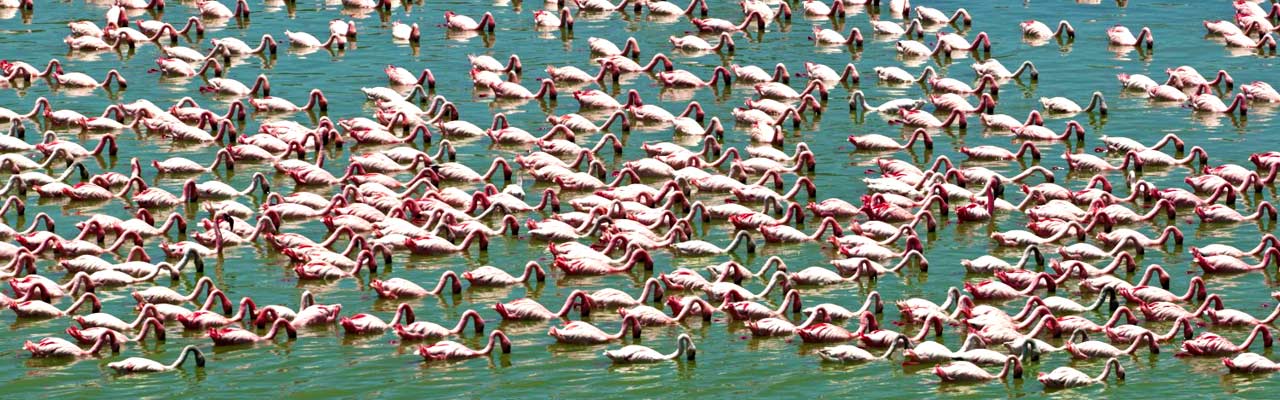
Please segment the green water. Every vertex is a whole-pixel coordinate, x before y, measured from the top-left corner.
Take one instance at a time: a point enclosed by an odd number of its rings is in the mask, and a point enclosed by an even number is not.
[[[526,296],[557,305],[570,290],[614,287],[635,293],[649,273],[566,279],[556,271],[543,286],[493,290],[467,290],[461,295],[409,300],[421,319],[450,324],[466,309],[477,309],[490,324],[512,335],[513,353],[455,363],[426,364],[392,334],[358,338],[344,337],[339,328],[303,330],[296,341],[213,349],[203,332],[184,332],[172,324],[168,342],[130,346],[118,356],[62,362],[29,359],[22,342],[62,334],[70,320],[16,321],[12,312],[0,313],[0,379],[7,395],[218,396],[394,396],[398,397],[575,396],[749,395],[775,397],[802,395],[892,397],[947,395],[994,397],[1038,395],[1043,389],[1033,376],[1067,364],[1095,374],[1101,361],[1076,362],[1059,353],[1027,366],[1027,380],[973,385],[942,385],[926,366],[902,367],[900,360],[845,366],[820,363],[816,346],[783,339],[751,339],[743,325],[722,320],[646,330],[638,343],[669,352],[678,333],[691,333],[699,349],[697,361],[613,368],[600,352],[621,346],[560,346],[545,334],[549,323],[503,324],[491,305]],[[1111,114],[1103,119],[1083,114],[1074,117],[1089,129],[1084,152],[1100,145],[1098,135],[1127,136],[1149,144],[1169,131],[1209,150],[1211,162],[1248,165],[1247,154],[1273,148],[1274,109],[1252,106],[1247,120],[1194,116],[1189,110],[1120,94],[1115,73],[1142,73],[1162,81],[1164,69],[1188,64],[1205,73],[1226,68],[1239,83],[1274,79],[1274,58],[1234,54],[1204,35],[1200,20],[1230,18],[1233,11],[1226,1],[1171,0],[1119,8],[1115,4],[1081,5],[1063,1],[922,2],[948,12],[963,4],[976,18],[969,35],[985,30],[992,36],[993,54],[1008,66],[1034,59],[1042,75],[1038,84],[1003,86],[998,112],[1020,117],[1036,107],[1038,97],[1065,96],[1083,102],[1094,89],[1106,93]],[[357,45],[341,53],[294,54],[285,45],[276,59],[243,58],[228,74],[245,82],[262,72],[271,78],[273,94],[300,102],[311,87],[329,95],[331,119],[367,116],[374,111],[357,89],[387,85],[381,68],[388,62],[415,70],[429,66],[440,83],[437,92],[458,104],[462,118],[486,127],[495,104],[471,91],[466,54],[521,55],[526,86],[543,77],[542,66],[572,64],[589,71],[586,39],[595,35],[619,43],[635,35],[646,56],[670,50],[666,38],[693,29],[685,18],[660,21],[636,14],[579,15],[573,37],[532,30],[532,14],[542,3],[430,1],[386,15],[374,12],[353,15],[361,29]],[[223,109],[214,99],[196,93],[201,80],[172,80],[145,73],[159,52],[149,44],[132,52],[70,57],[61,41],[69,20],[102,20],[108,1],[43,0],[31,16],[9,13],[0,21],[2,57],[42,64],[53,56],[64,60],[65,69],[100,76],[113,67],[121,70],[131,85],[122,93],[52,91],[43,81],[28,89],[0,91],[0,106],[26,111],[38,96],[49,96],[54,106],[96,115],[108,104],[145,98],[165,107],[183,96],[195,96],[206,108]],[[704,75],[717,65],[786,63],[795,73],[806,60],[837,66],[853,61],[865,77],[860,86],[872,103],[903,96],[922,97],[921,88],[878,86],[872,67],[899,65],[891,40],[869,39],[862,52],[814,47],[806,39],[812,25],[831,25],[797,14],[794,20],[738,40],[735,55],[672,56],[678,66]],[[988,232],[1020,228],[1026,217],[1006,214],[995,225],[947,223],[924,241],[931,270],[884,277],[878,283],[802,289],[804,302],[855,305],[873,288],[890,300],[919,296],[940,301],[946,289],[968,279],[958,261],[994,251],[1005,258],[1017,257],[1014,251],[993,249]],[[379,300],[364,277],[328,283],[299,283],[283,256],[262,244],[234,248],[206,271],[232,297],[251,296],[260,304],[294,305],[303,289],[314,291],[321,303],[342,303],[344,315],[370,311],[387,318],[398,302]],[[1262,396],[1278,387],[1272,376],[1229,376],[1217,358],[1175,359],[1176,344],[1166,344],[1161,355],[1124,358],[1127,381],[1069,391],[1069,396]],[[844,138],[851,133],[897,134],[902,129],[873,114],[856,120],[843,111],[849,88],[835,88],[827,113],[789,134],[788,142],[807,141],[816,152],[818,197],[855,200],[866,191],[861,181],[877,153],[852,152]],[[252,22],[211,24],[203,40],[189,46],[207,50],[209,38],[233,36],[254,44],[264,32],[283,40],[285,28],[322,36],[328,20],[348,14],[337,1],[300,0],[294,9],[275,1],[252,0]],[[432,285],[441,272],[494,264],[514,273],[529,259],[549,260],[544,245],[524,238],[494,238],[487,253],[428,258],[397,255],[393,269],[376,274]],[[645,101],[678,111],[688,99],[701,101],[709,115],[730,121],[729,110],[754,94],[747,85],[726,90],[667,91],[642,74],[611,90],[638,89]],[[1210,292],[1221,294],[1229,307],[1265,316],[1275,284],[1268,273],[1208,278]],[[126,130],[121,136],[121,157],[100,160],[111,170],[127,173],[129,156],[146,160],[182,156],[202,162],[213,160],[213,148],[182,147]],[[105,364],[131,355],[171,361],[185,344],[198,344],[210,356],[207,368],[141,376],[116,376]],[[1255,224],[1199,226],[1187,209],[1176,222],[1188,235],[1185,246],[1225,243],[1247,248],[1256,244],[1261,229]],[[944,153],[956,159],[956,147],[990,144],[1014,147],[1008,135],[987,133],[972,119],[970,128],[937,136],[935,151],[887,154],[921,163]],[[753,256],[734,256],[747,265],[758,266],[769,255],[783,256],[796,270],[837,257],[827,245],[765,245]],[[475,17],[492,10],[499,24],[494,40],[448,37],[438,25],[445,9]],[[1070,19],[1079,35],[1072,45],[1022,43],[1017,23],[1030,18],[1050,23]],[[1113,24],[1152,28],[1158,41],[1149,54],[1109,51],[1104,31]],[[34,203],[28,211],[54,214],[62,233],[91,213],[128,214],[120,202],[69,207],[61,201]],[[576,103],[565,93],[554,107],[534,101],[506,110],[513,125],[542,133],[546,113],[576,112]],[[1184,247],[1167,252],[1148,251],[1141,264],[1161,263],[1174,275],[1172,291],[1182,292],[1195,269]],[[522,149],[490,147],[486,139],[459,143],[459,161],[481,170],[494,155],[512,156]],[[624,158],[641,158],[640,143],[672,140],[669,129],[638,130],[627,135]],[[417,22],[424,28],[421,48],[391,43],[390,22]],[[728,257],[680,258],[658,251],[656,273],[726,261]],[[106,311],[132,318],[133,301],[124,288],[102,292]],[[1180,187],[1190,168],[1150,169],[1144,177],[1162,187]],[[194,1],[172,0],[161,18],[178,23],[194,12]],[[221,178],[241,188],[255,171],[273,173],[269,165],[245,165]],[[971,59],[959,58],[946,65],[928,61],[946,75],[969,80]],[[732,227],[722,223],[703,226],[699,237],[718,243],[728,242]],[[326,229],[317,221],[287,225],[285,230],[320,238]],[[741,18],[734,2],[714,2],[710,15],[733,20]],[[854,7],[842,30],[854,25],[869,33],[866,10]],[[147,167],[144,178],[176,193],[182,180],[159,177]],[[1051,144],[1043,165],[1060,168],[1063,144]],[[1058,183],[1078,189],[1089,175],[1061,172]],[[590,319],[609,331],[619,323],[613,313],[596,313]],[[744,129],[726,131],[727,145],[746,146]],[[287,176],[273,175],[273,190],[294,191]],[[952,326],[942,340],[957,348],[962,331]],[[189,272],[174,286],[189,291],[197,279]],[[1243,329],[1212,328],[1235,340],[1244,337]],[[469,332],[459,341],[478,347],[484,338]],[[1022,167],[1011,163],[990,166],[1003,173],[1015,173]],[[38,264],[42,273],[62,276],[46,259]],[[525,178],[525,189],[535,198],[542,187]],[[329,152],[338,161],[362,149]],[[146,245],[153,258],[161,256],[155,239]],[[1045,124],[1060,129],[1067,120],[1051,117]],[[1152,237],[1158,226],[1137,226]],[[259,121],[252,117],[246,129],[255,132]],[[309,125],[306,113],[289,117]],[[898,319],[892,305],[883,320]],[[581,141],[593,144],[598,135],[583,135]],[[262,197],[240,199],[256,207]],[[747,282],[748,289],[759,290],[763,282]],[[340,173],[342,161],[327,166]],[[104,169],[90,161],[94,174]]]

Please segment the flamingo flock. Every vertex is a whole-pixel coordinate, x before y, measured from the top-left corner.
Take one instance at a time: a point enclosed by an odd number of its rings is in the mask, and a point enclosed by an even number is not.
[[[5,88],[41,86],[112,101],[102,110],[74,111],[55,95],[1,108],[0,169],[5,171],[0,277],[9,287],[0,302],[22,320],[54,320],[44,338],[21,345],[32,358],[104,358],[117,373],[159,373],[185,368],[222,368],[211,348],[257,351],[281,341],[392,337],[412,349],[385,355],[438,363],[539,352],[544,343],[563,343],[612,364],[694,363],[709,325],[761,339],[814,345],[792,349],[817,363],[886,365],[890,361],[943,383],[1018,380],[1031,368],[1046,391],[1144,378],[1139,355],[1214,358],[1231,373],[1275,372],[1280,365],[1269,357],[1280,306],[1252,310],[1220,276],[1280,274],[1280,242],[1273,234],[1278,210],[1266,197],[1275,190],[1280,153],[1259,149],[1245,160],[1223,159],[1211,139],[1195,134],[1099,134],[1105,120],[1131,119],[1134,97],[1186,107],[1192,115],[1241,119],[1280,100],[1268,82],[1236,83],[1227,69],[1206,76],[1191,66],[1169,64],[1161,80],[1130,70],[1114,75],[1120,84],[1079,98],[1043,92],[1020,100],[1033,108],[1026,116],[999,114],[1038,82],[1065,78],[1028,60],[991,58],[992,48],[1074,42],[1150,58],[1162,28],[1116,25],[1086,37],[1083,21],[1027,21],[1008,27],[986,25],[981,15],[892,1],[739,2],[740,7],[646,1],[551,1],[524,20],[493,12],[471,15],[400,0],[342,0],[342,9],[384,15],[384,24],[335,18],[326,26],[236,37],[226,21],[246,25],[259,11],[257,1],[115,0],[100,19],[68,22],[65,43],[70,53],[155,57],[150,71],[76,72],[79,63],[15,52],[0,63]],[[491,41],[513,25],[586,43],[593,57],[526,69],[520,54],[466,56],[473,100],[434,94],[457,75],[407,60],[389,60],[382,70],[356,71],[363,107],[340,104],[334,89],[271,86],[274,72],[246,60],[305,63],[277,51],[356,57],[386,30],[392,42],[417,48],[444,37]],[[897,54],[903,66],[783,62],[773,67],[730,62],[768,31],[798,23],[813,24],[809,44],[833,52]],[[1204,21],[1208,41],[1256,56],[1274,55],[1280,7],[1238,0],[1211,8],[1235,19]],[[250,248],[274,253],[261,263],[303,286],[298,305],[258,304],[262,294],[229,285],[222,277],[226,257],[251,255]],[[658,41],[571,38],[574,28],[614,13],[688,21]],[[835,149],[805,142],[846,98],[851,119],[877,116],[901,132],[860,130],[838,133],[850,146]],[[152,74],[189,83],[177,102],[119,97]],[[469,292],[500,293],[499,299],[445,315],[425,315],[422,298],[449,298]],[[906,284],[929,273],[948,281],[945,292],[889,298],[874,287],[886,281]],[[1196,229],[1257,226],[1258,238],[1183,247]],[[980,257],[958,260],[937,244],[951,224],[985,246]],[[394,307],[359,310],[326,300],[344,281]],[[697,101],[668,98],[735,88],[750,97],[723,114]],[[450,257],[483,257],[495,246],[525,253],[481,266],[442,263]],[[148,158],[129,147],[161,145],[198,149],[192,157]],[[172,362],[130,355],[139,341],[174,348]],[[865,159],[866,178],[832,173],[840,157]],[[1011,138],[1010,145],[964,145],[968,129]],[[1191,256],[1189,276],[1156,260],[1183,251]],[[0,6],[40,14],[61,5],[14,0]],[[459,111],[476,98],[502,105],[489,115]],[[804,248],[825,258],[823,265],[804,265],[789,257]],[[1092,360],[1085,369],[1039,367],[1047,360]],[[707,53],[728,57],[722,65],[699,67],[687,60]],[[973,76],[945,67],[964,57],[974,57]],[[636,89],[647,78],[664,93],[647,99]],[[173,336],[200,336],[201,345],[164,345]],[[580,282],[616,278],[632,284],[604,288]],[[879,85],[903,88],[917,96],[890,98]],[[163,9],[168,22],[128,18]],[[864,193],[830,193],[856,179]],[[433,268],[434,281],[414,281],[417,268]],[[956,350],[941,341],[946,334],[965,338]],[[1006,175],[988,167],[1013,163],[1020,167]],[[577,112],[556,114],[560,102],[578,105]],[[329,116],[330,107],[364,113]],[[817,303],[831,290],[843,301]],[[544,112],[527,124],[519,112]],[[538,293],[549,279],[558,293]],[[236,187],[232,173],[252,177]],[[1026,229],[1001,229],[1010,220]]]

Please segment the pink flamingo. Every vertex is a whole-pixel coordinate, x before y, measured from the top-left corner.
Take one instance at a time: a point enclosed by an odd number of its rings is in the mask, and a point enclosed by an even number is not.
[[[1228,206],[1220,204],[1212,204],[1204,206],[1197,206],[1194,211],[1203,223],[1228,222],[1238,223],[1253,220],[1261,220],[1264,216],[1272,221],[1276,221],[1277,217],[1276,207],[1266,201],[1259,203],[1255,212],[1247,215],[1241,213]]]
[[[79,308],[85,304],[90,304],[93,313],[97,313],[101,311],[101,302],[95,294],[91,293],[84,293],[71,305],[65,309],[60,309],[39,298],[31,300],[16,301],[9,305],[9,308],[14,311],[17,316],[23,318],[39,318],[44,319],[61,317],[70,315],[80,309]],[[33,287],[27,291],[27,298],[38,295],[42,298],[48,297],[40,293],[44,291],[45,286],[42,285]],[[40,291],[35,293],[31,291]]]
[[[1155,339],[1159,342],[1167,342],[1173,340],[1180,330],[1182,332],[1184,340],[1190,340],[1193,336],[1193,330],[1190,317],[1180,317],[1174,322],[1169,331],[1163,334],[1156,334],[1144,327],[1135,324],[1121,325],[1105,327],[1103,331],[1113,343],[1130,343],[1137,340],[1147,333],[1153,333]]]
[[[998,379],[1005,379],[1012,373],[1012,379],[1021,379],[1023,372],[1021,360],[1016,356],[1009,356],[1006,360],[1000,372],[996,374],[992,374],[974,364],[963,361],[954,362],[946,365],[936,365],[933,371],[935,375],[939,376],[943,382],[963,382],[986,381]]]
[[[1116,46],[1133,47],[1137,47],[1145,44],[1147,49],[1152,49],[1154,42],[1150,28],[1145,27],[1142,28],[1136,38],[1127,27],[1117,25],[1107,29],[1106,33],[1111,44]]]
[[[492,33],[496,25],[493,15],[486,11],[479,22],[467,16],[457,14],[448,10],[444,12],[445,25],[447,29],[454,31],[479,31],[483,30]]]
[[[864,349],[853,345],[840,345],[823,348],[818,351],[818,355],[825,361],[847,363],[852,363],[886,359],[901,346],[904,351],[911,348],[911,343],[910,339],[904,336],[897,336],[889,347],[883,354],[876,356],[870,353]]]
[[[452,328],[446,328],[442,326],[431,322],[419,320],[406,325],[398,324],[391,326],[402,340],[427,340],[440,339],[448,336],[460,334],[465,329],[468,322],[472,322],[475,333],[483,333],[485,322],[475,310],[466,310],[461,316],[456,326]]]
[[[809,316],[805,321],[798,325],[794,324],[785,318],[777,317],[766,318],[747,322],[747,326],[752,332],[753,336],[759,337],[768,336],[789,336],[793,335],[798,331],[819,322],[828,323],[831,319],[826,308],[821,306],[812,310]]]
[[[438,361],[457,360],[481,357],[489,355],[494,348],[496,342],[500,343],[501,350],[503,354],[509,354],[511,350],[510,339],[500,330],[495,330],[490,333],[487,345],[483,348],[478,350],[472,349],[460,343],[446,340],[434,344],[430,346],[420,345],[417,350],[417,354],[423,357],[425,361]]]
[[[1225,356],[1246,351],[1260,335],[1263,340],[1263,347],[1271,348],[1273,341],[1271,329],[1264,325],[1256,325],[1251,331],[1250,335],[1243,342],[1238,345],[1223,337],[1211,332],[1205,332],[1193,339],[1183,342],[1175,356],[1181,357],[1192,356]]]
[[[1273,261],[1280,266],[1280,249],[1272,247],[1266,250],[1261,261],[1257,264],[1250,264],[1239,258],[1227,255],[1215,255],[1207,256],[1197,253],[1193,253],[1194,262],[1199,266],[1207,273],[1239,273],[1266,269]]]
[[[1250,373],[1273,372],[1280,371],[1280,364],[1270,360],[1264,356],[1255,353],[1250,352],[1237,355],[1233,358],[1222,358],[1223,365],[1227,367],[1230,372],[1239,373]]]
[[[535,277],[538,282],[544,282],[546,273],[540,265],[535,261],[531,261],[526,264],[523,274],[518,277],[512,275],[498,268],[490,266],[483,266],[462,273],[461,278],[465,279],[473,286],[510,286],[529,282],[529,279]]]
[[[445,284],[451,284],[450,289],[453,294],[461,293],[462,287],[457,274],[452,271],[447,271],[442,273],[435,287],[431,290],[427,290],[413,282],[402,278],[393,278],[386,280],[375,280],[371,281],[370,285],[378,294],[380,298],[390,299],[423,297],[431,295],[438,295],[445,292]]]
[[[566,318],[573,308],[578,308],[580,317],[584,318],[591,314],[591,297],[585,292],[577,289],[567,297],[563,306],[558,312],[552,312],[535,300],[527,298],[518,299],[507,303],[498,303],[494,305],[495,311],[505,320],[525,320],[534,321]]]
[[[677,339],[677,351],[670,354],[662,354],[646,346],[634,345],[630,345],[619,349],[606,351],[602,354],[614,363],[618,364],[637,363],[650,363],[671,360],[676,360],[683,357],[690,361],[695,360],[696,354],[696,348],[691,337],[687,334],[681,334]]]
[[[173,362],[169,364],[165,364],[149,359],[137,357],[132,357],[119,361],[108,363],[107,367],[112,369],[119,373],[146,373],[163,372],[175,370],[182,366],[188,358],[188,356],[194,356],[195,363],[197,368],[204,368],[206,361],[204,354],[194,345],[188,345],[182,349],[178,358]]]
[[[119,352],[121,346],[113,334],[102,335],[89,349],[82,349],[74,343],[60,338],[46,337],[37,342],[26,341],[22,347],[29,352],[33,358],[79,358],[96,356],[104,346],[109,344],[113,354]]]
[[[1019,24],[1023,34],[1025,37],[1038,39],[1061,38],[1062,34],[1066,34],[1068,39],[1074,39],[1075,35],[1075,31],[1071,24],[1065,20],[1059,22],[1056,30],[1050,29],[1048,25],[1036,20],[1026,20]]]
[[[760,13],[756,11],[751,11],[740,24],[735,24],[726,20],[715,18],[702,19],[700,18],[691,18],[690,22],[694,24],[701,32],[713,33],[728,32],[733,32],[745,30],[754,20],[757,24],[757,30],[763,30],[767,22]]]
[[[551,327],[547,334],[561,343],[580,344],[597,344],[606,343],[623,338],[630,329],[633,338],[639,338],[641,334],[641,325],[636,316],[628,316],[623,319],[619,332],[615,334],[609,334],[586,321],[572,321],[561,327]]]
[[[396,325],[400,325],[402,320],[406,323],[413,323],[415,319],[414,313],[409,303],[402,303],[397,306],[393,319],[390,323],[385,322],[373,314],[361,313],[348,317],[343,317],[338,321],[348,335],[362,335],[380,333],[390,330]]]
[[[1125,379],[1125,372],[1118,359],[1114,358],[1108,359],[1102,372],[1096,377],[1092,377],[1074,368],[1068,367],[1059,367],[1048,373],[1040,372],[1036,378],[1047,388],[1056,389],[1086,386],[1098,383],[1105,383],[1108,377],[1114,372],[1117,380],[1122,381]]]
[[[221,346],[238,345],[268,341],[272,341],[277,337],[282,327],[285,330],[288,340],[294,340],[297,336],[296,330],[292,324],[287,320],[283,319],[278,319],[273,323],[271,328],[266,335],[260,336],[250,331],[236,327],[209,328],[208,335],[216,346]]]

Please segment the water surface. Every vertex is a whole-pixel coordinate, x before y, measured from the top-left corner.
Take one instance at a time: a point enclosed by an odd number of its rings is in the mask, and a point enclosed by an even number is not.
[[[167,343],[132,346],[118,356],[67,363],[28,359],[21,342],[62,334],[69,320],[15,321],[13,313],[0,313],[5,328],[0,340],[0,377],[10,393],[131,396],[244,395],[445,397],[454,394],[568,396],[750,395],[776,397],[803,395],[897,397],[945,394],[979,397],[1023,396],[1042,392],[1034,374],[1068,364],[1094,374],[1103,367],[1100,361],[1074,362],[1059,353],[1027,368],[1028,379],[1003,384],[943,385],[923,366],[904,367],[897,361],[844,366],[820,363],[814,346],[781,339],[754,340],[741,324],[724,322],[647,329],[639,342],[668,352],[680,331],[692,334],[700,351],[698,361],[614,368],[599,352],[620,346],[564,346],[545,335],[548,324],[501,324],[491,304],[527,296],[558,305],[570,290],[615,287],[636,293],[649,272],[568,280],[554,272],[545,285],[499,290],[467,290],[462,295],[410,300],[420,319],[452,323],[463,310],[478,309],[490,325],[512,334],[512,354],[448,364],[425,364],[393,335],[347,338],[336,328],[303,331],[296,342],[210,350],[208,368],[142,376],[116,376],[105,364],[132,355],[170,361],[185,344],[212,348],[202,332],[172,333]],[[1170,131],[1208,149],[1212,163],[1246,163],[1248,154],[1273,147],[1274,108],[1254,107],[1246,120],[1193,115],[1189,110],[1120,94],[1115,73],[1143,73],[1161,81],[1164,69],[1188,64],[1206,73],[1227,68],[1239,83],[1273,78],[1274,58],[1229,52],[1217,40],[1205,39],[1201,20],[1230,18],[1229,3],[1171,0],[1119,9],[1114,3],[929,1],[926,5],[949,11],[963,4],[976,18],[969,35],[983,30],[992,36],[995,56],[1011,67],[1026,59],[1034,60],[1041,72],[1040,82],[1003,85],[998,112],[1020,117],[1038,106],[1038,97],[1066,96],[1083,102],[1093,90],[1102,90],[1109,100],[1110,116],[1075,115],[1089,130],[1083,152],[1100,145],[1099,135],[1127,136],[1149,144]],[[660,20],[630,13],[579,16],[573,35],[533,30],[531,19],[543,3],[434,1],[389,13],[353,13],[360,27],[359,43],[343,52],[296,53],[283,46],[277,58],[241,58],[227,74],[244,82],[267,73],[276,95],[300,102],[311,87],[329,95],[331,119],[371,115],[359,87],[386,86],[385,64],[432,69],[440,83],[437,93],[458,104],[462,118],[487,127],[491,112],[506,111],[514,125],[542,133],[546,114],[574,112],[578,105],[564,92],[558,103],[494,104],[469,86],[466,54],[521,55],[525,66],[524,84],[532,86],[546,65],[575,65],[591,72],[586,39],[595,35],[619,43],[636,36],[645,55],[668,51],[667,37],[693,29],[686,19]],[[190,95],[207,107],[223,109],[218,100],[198,93],[199,79],[168,79],[147,73],[159,51],[149,44],[131,52],[70,56],[61,42],[68,20],[101,20],[108,1],[40,1],[36,13],[0,20],[5,57],[40,64],[57,56],[68,70],[99,76],[114,67],[132,84],[120,93],[55,91],[42,81],[28,89],[0,91],[0,106],[26,111],[38,96],[48,96],[56,107],[96,114],[109,104],[146,98],[164,106]],[[923,96],[920,86],[892,87],[876,84],[871,68],[901,64],[890,40],[870,37],[861,52],[815,47],[806,38],[812,25],[831,26],[827,20],[809,20],[798,13],[792,22],[771,25],[765,34],[738,35],[736,54],[672,57],[678,66],[705,75],[716,65],[786,63],[794,73],[808,60],[837,67],[853,61],[865,78],[859,86],[874,104],[893,97]],[[931,270],[886,277],[877,283],[803,290],[805,302],[856,305],[873,288],[890,300],[918,296],[940,300],[946,289],[968,279],[958,261],[990,252],[1013,259],[1015,250],[993,250],[987,233],[1021,227],[1026,217],[1005,215],[995,225],[947,223],[925,241]],[[378,299],[364,278],[328,283],[299,283],[283,257],[264,245],[236,247],[207,271],[232,297],[251,296],[260,304],[294,304],[304,288],[315,292],[323,303],[343,303],[345,314],[370,311],[387,318],[397,303]],[[1072,391],[1077,396],[1186,396],[1190,394],[1258,396],[1279,387],[1270,376],[1230,376],[1216,358],[1173,358],[1174,345],[1164,345],[1162,355],[1124,358],[1128,381]],[[851,133],[900,133],[878,115],[852,116],[844,111],[849,88],[834,88],[827,112],[788,134],[789,144],[805,140],[817,152],[818,197],[855,200],[866,191],[861,181],[879,153],[854,152],[844,139]],[[264,33],[283,40],[286,29],[322,34],[329,19],[349,16],[336,1],[300,0],[296,7],[254,0],[251,23],[211,22],[203,41],[183,45],[207,50],[209,38],[239,37],[253,44]],[[433,284],[442,271],[493,265],[515,272],[529,259],[548,260],[542,243],[495,237],[487,253],[428,258],[397,255],[394,269],[377,274]],[[712,116],[731,121],[729,110],[754,94],[747,85],[718,90],[668,91],[641,74],[608,89],[620,94],[635,87],[646,101],[679,111],[689,99],[701,102]],[[129,156],[146,160],[180,156],[211,162],[214,149],[173,145],[129,130],[120,136],[121,156],[89,162],[92,171],[127,171]],[[1263,316],[1270,311],[1271,275],[1253,274],[1208,278],[1210,291],[1222,294],[1228,306]],[[1247,248],[1255,245],[1262,229],[1256,224],[1201,226],[1185,211],[1176,222],[1188,235],[1185,246],[1225,243]],[[931,153],[920,150],[887,155],[923,163],[941,154],[957,159],[957,147],[989,144],[1016,147],[1008,135],[985,132],[974,119],[969,130],[946,130]],[[764,245],[757,254],[734,256],[747,265],[757,266],[769,255],[783,256],[795,270],[836,257],[828,246],[811,245]],[[1052,23],[1065,17],[1078,29],[1074,44],[1033,46],[1022,41],[1017,23],[1030,18]],[[476,17],[491,10],[500,25],[492,37],[456,37],[437,27],[444,9]],[[1112,51],[1103,31],[1115,24],[1152,27],[1158,42],[1153,52]],[[50,212],[64,228],[92,213],[129,214],[118,202],[69,206],[58,200],[30,207],[27,213]],[[1185,247],[1147,252],[1142,264],[1160,263],[1174,273],[1173,290],[1180,293],[1194,273]],[[486,139],[459,143],[459,161],[482,170],[494,155],[511,157],[522,149],[490,147]],[[627,151],[614,164],[641,156],[640,143],[672,140],[669,128],[639,129],[624,137]],[[728,257],[678,258],[658,251],[656,273],[726,261]],[[391,42],[390,22],[417,22],[424,28],[421,47]],[[971,80],[970,59],[958,58],[949,63],[927,61],[905,67],[913,73],[930,64],[948,76]],[[132,316],[133,302],[124,289],[104,292],[105,311]],[[1144,177],[1160,186],[1181,186],[1189,168],[1150,170]],[[194,11],[194,1],[171,1],[162,15],[138,15],[178,23]],[[253,171],[271,172],[269,165],[244,165],[232,174],[217,173],[235,186],[246,186]],[[716,223],[702,227],[701,238],[727,243],[732,228]],[[710,15],[735,20],[741,17],[735,2],[714,2]],[[870,30],[866,10],[854,9],[841,28]],[[144,178],[176,193],[182,181],[147,170]],[[314,221],[285,227],[312,237],[325,235],[324,225]],[[1042,165],[1060,167],[1063,144],[1051,144]],[[1058,173],[1060,183],[1078,189],[1090,175]],[[745,131],[736,128],[725,135],[729,146],[747,146]],[[618,323],[615,314],[597,313],[590,320],[610,330]],[[961,343],[961,331],[951,327],[942,340],[953,348]],[[273,175],[273,189],[292,192],[288,177]],[[1023,168],[1014,162],[988,166],[1009,175]],[[534,199],[543,186],[526,179],[521,182]],[[189,272],[175,287],[188,291],[196,280]],[[483,338],[468,332],[462,342],[479,347]],[[365,149],[330,151],[334,161]],[[1213,328],[1233,338],[1244,337],[1244,330]],[[1166,222],[1135,227],[1151,235]],[[264,116],[253,116],[245,129],[253,132]],[[1047,126],[1062,128],[1068,119],[1050,118]],[[62,275],[42,260],[42,272]],[[147,243],[153,257],[161,256],[154,242]],[[312,123],[305,113],[286,117]],[[584,135],[581,140],[593,144],[599,135]],[[338,174],[343,163],[333,162],[328,168]],[[883,319],[897,320],[892,306]],[[256,206],[261,197],[242,201]]]

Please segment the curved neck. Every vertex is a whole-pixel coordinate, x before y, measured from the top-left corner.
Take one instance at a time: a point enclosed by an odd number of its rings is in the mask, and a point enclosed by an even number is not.
[[[187,347],[173,363],[169,365],[169,369],[174,369],[184,364],[189,355],[195,354],[194,355],[201,366],[203,363],[203,355],[199,349],[193,346]]]
[[[1095,300],[1092,304],[1087,307],[1090,311],[1098,309],[1102,305],[1104,301],[1109,300],[1113,306],[1116,304],[1116,292],[1114,287],[1106,287],[1103,291]],[[1109,325],[1119,318],[1119,314],[1116,313],[1107,324]]]
[[[451,271],[445,271],[440,277],[435,287],[429,292],[432,294],[437,295],[443,292],[444,287],[446,283],[452,283],[452,289],[453,293],[461,293],[462,287],[455,272]],[[400,314],[397,314],[396,318],[400,318]],[[526,269],[526,276],[529,270]]]
[[[80,297],[69,307],[65,310],[63,310],[63,314],[70,314],[75,312],[87,301],[92,300],[95,304],[99,302],[96,296],[91,293],[85,293]]]
[[[581,307],[582,312],[588,312],[589,306],[587,302],[586,297],[583,292],[575,291],[568,297],[560,310],[555,314],[559,317],[565,317],[572,309],[576,304]]]
[[[1264,325],[1256,325],[1254,328],[1248,338],[1242,343],[1238,347],[1239,350],[1244,350],[1250,347],[1255,340],[1261,335],[1263,338],[1265,347],[1271,347],[1272,341],[1272,336],[1270,330],[1270,328]]]
[[[261,337],[264,340],[273,340],[277,336],[279,332],[282,327],[288,330],[292,336],[293,328],[287,320],[282,318],[276,320],[267,334]]]
[[[1087,112],[1093,111],[1097,106],[1101,110],[1105,110],[1106,106],[1102,94],[1096,93],[1092,95],[1090,102],[1084,111]]]

